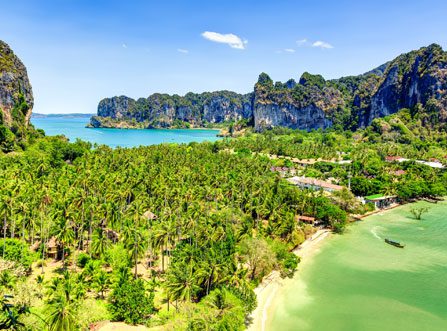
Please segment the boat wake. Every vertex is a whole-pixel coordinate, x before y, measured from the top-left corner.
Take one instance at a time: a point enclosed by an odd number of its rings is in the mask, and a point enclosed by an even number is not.
[[[382,240],[382,238],[377,234],[376,229],[379,227],[375,227],[369,231],[373,234],[373,236],[380,240]]]

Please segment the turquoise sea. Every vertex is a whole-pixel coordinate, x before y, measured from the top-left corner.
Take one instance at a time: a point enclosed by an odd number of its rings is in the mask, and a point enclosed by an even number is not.
[[[272,304],[274,308],[266,330],[296,331],[294,330],[328,331],[447,331],[447,202],[432,204],[425,202],[418,202],[416,206],[430,207],[429,212],[419,221],[411,217],[410,209],[416,205],[407,205],[371,216],[349,227],[344,235],[335,235],[322,243],[318,253],[302,263],[293,280],[287,283],[276,296]],[[384,242],[385,237],[406,243],[405,249],[397,248]]]
[[[31,118],[31,122],[36,128],[43,129],[48,136],[64,134],[70,141],[74,141],[78,138],[92,143],[103,144],[113,147],[134,147],[142,145],[150,145],[164,143],[183,143],[207,141],[215,141],[219,139],[217,136],[219,130],[197,129],[151,129],[147,130],[125,129],[104,129],[100,128],[94,129],[85,127],[89,121],[88,117],[62,117]]]

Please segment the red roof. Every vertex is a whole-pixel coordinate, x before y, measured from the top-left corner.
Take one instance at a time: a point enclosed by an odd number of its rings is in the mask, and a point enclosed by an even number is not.
[[[314,217],[304,216],[300,216],[302,215],[298,216],[298,220],[305,222],[312,223],[316,220],[315,219]]]
[[[396,161],[402,158],[399,156],[386,156],[385,159],[385,161],[391,162]]]
[[[400,176],[406,174],[406,171],[404,170],[394,170],[396,171],[392,171],[389,173],[393,175]]]

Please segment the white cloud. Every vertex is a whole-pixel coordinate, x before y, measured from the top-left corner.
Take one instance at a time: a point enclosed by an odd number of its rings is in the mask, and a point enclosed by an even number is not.
[[[123,43],[122,46],[123,48],[127,48],[127,44]]]
[[[243,40],[238,36],[234,34],[230,33],[231,34],[223,34],[215,32],[206,31],[201,34],[205,39],[215,42],[228,44],[231,48],[240,49],[245,49],[245,45],[249,42],[247,40]]]
[[[295,53],[295,50],[290,48],[287,48],[283,50],[286,52],[291,53]]]
[[[184,54],[188,54],[190,52],[186,49],[182,49],[181,48],[177,49],[177,51]]]
[[[317,41],[312,44],[312,47],[316,47],[324,49],[330,49],[335,48],[332,45],[326,42],[322,41]]]
[[[307,44],[308,40],[305,38],[303,39],[297,40],[296,42],[298,46],[305,46],[303,45]]]

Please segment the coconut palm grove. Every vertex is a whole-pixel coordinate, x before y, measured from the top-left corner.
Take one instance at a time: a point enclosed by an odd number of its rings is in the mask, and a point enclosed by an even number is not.
[[[253,78],[245,93],[227,91],[224,83],[221,91],[198,93],[158,93],[135,99],[126,96],[104,97],[116,93],[113,86],[94,101],[98,112],[85,117],[86,136],[116,129],[117,140],[123,130],[186,130],[216,129],[219,139],[178,143],[146,144],[143,138],[132,147],[113,147],[83,139],[68,140],[61,126],[58,135],[51,136],[32,121],[57,116],[67,123],[80,116],[62,111],[71,98],[49,100],[37,55],[27,51],[18,29],[6,30],[0,42],[0,300],[0,330],[8,330],[254,330],[276,330],[279,324],[288,330],[317,330],[285,319],[283,325],[268,302],[285,294],[263,297],[262,291],[282,282],[299,282],[303,259],[314,259],[307,251],[326,235],[325,242],[353,240],[357,222],[374,222],[390,208],[404,208],[408,228],[429,227],[432,208],[442,208],[447,189],[447,54],[441,45],[445,38],[388,59],[371,71],[335,79],[304,72],[299,78],[276,82],[264,71]],[[192,58],[206,47],[222,47],[222,52],[255,52],[259,39],[250,29],[242,30],[252,38],[204,29],[194,34],[198,46],[176,49],[176,56]],[[293,56],[303,52],[323,52],[330,62],[339,45],[316,39],[299,39],[291,48],[283,49],[274,56]],[[40,9],[29,3],[31,10],[21,13],[15,4],[6,5],[15,17],[37,16],[27,24],[54,29],[54,21],[41,11],[53,3],[42,0]],[[103,22],[94,4],[65,5],[58,9],[73,22],[81,22],[81,6],[89,18],[97,16]],[[399,241],[399,233],[394,231],[394,238],[376,236],[392,255],[413,249]],[[103,15],[130,15],[119,4],[112,4]],[[119,51],[128,52],[138,45],[131,32]],[[163,58],[161,41],[146,52],[147,56]],[[154,15],[146,4],[138,3],[139,17]],[[51,115],[43,108],[57,102],[61,115]],[[440,326],[447,316],[434,312],[431,317]],[[272,10],[267,4],[260,4],[253,16]],[[97,34],[103,33],[102,28],[83,20]],[[356,329],[334,323],[334,330]],[[286,3],[287,10],[298,12],[296,4]],[[91,61],[101,67],[100,58],[92,54]],[[359,329],[372,330],[371,325],[358,323]],[[129,21],[128,29],[145,28]],[[76,101],[76,89],[66,88]],[[338,278],[326,281],[337,288]],[[105,51],[104,62],[111,61],[112,56]],[[331,315],[326,305],[320,316]],[[55,91],[61,91],[57,81],[53,81]],[[154,5],[162,13],[168,7]],[[228,55],[228,67],[232,67],[232,55]],[[123,78],[116,84],[131,84]],[[274,325],[265,322],[274,315]],[[52,41],[40,39],[44,47]],[[289,73],[297,71],[286,64]],[[15,43],[20,51],[12,50]]]

